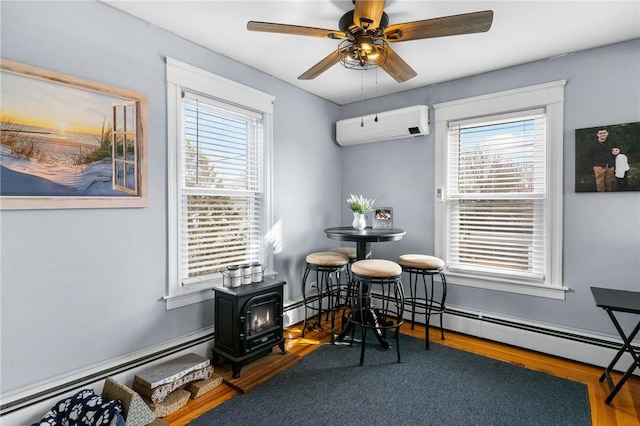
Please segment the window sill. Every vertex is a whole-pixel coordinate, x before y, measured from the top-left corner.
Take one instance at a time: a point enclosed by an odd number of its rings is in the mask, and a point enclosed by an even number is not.
[[[166,310],[170,310],[213,299],[214,297],[213,287],[222,286],[222,281],[218,280],[209,280],[211,281],[201,283],[197,288],[192,288],[188,291],[184,291],[178,294],[168,295],[163,297],[166,303]],[[269,270],[264,272],[264,277],[275,278],[277,272]]]
[[[565,296],[569,288],[562,286],[553,287],[527,283],[518,283],[491,279],[491,280],[463,274],[451,272],[445,272],[447,284],[459,285],[463,286],[520,294],[540,297],[561,300],[565,300]]]
[[[188,293],[186,292],[179,294],[165,296],[164,299],[166,303],[166,310],[170,310],[201,302],[208,300],[213,299],[214,295],[211,288],[206,288],[208,289],[195,290]]]

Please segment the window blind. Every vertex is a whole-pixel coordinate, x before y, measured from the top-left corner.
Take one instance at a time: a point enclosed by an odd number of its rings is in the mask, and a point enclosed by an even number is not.
[[[515,275],[537,281],[544,279],[545,255],[546,168],[545,164],[546,122],[543,109],[468,120],[449,124],[448,133],[447,215],[448,223],[447,260],[450,270],[471,271],[477,273]]]
[[[180,231],[182,282],[186,285],[222,276],[218,273],[231,264],[247,263],[262,260],[261,228],[263,207],[262,138],[263,123],[261,114],[195,94],[183,93],[183,138],[181,160],[180,214],[181,218]]]

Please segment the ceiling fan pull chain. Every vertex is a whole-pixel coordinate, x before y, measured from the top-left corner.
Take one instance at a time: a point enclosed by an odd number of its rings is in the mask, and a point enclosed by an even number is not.
[[[362,111],[361,118],[361,127],[364,127],[364,119],[363,121],[364,113],[364,69],[362,69],[361,74],[361,91],[362,95],[361,102],[361,113]]]
[[[377,88],[378,84],[378,70],[376,67],[375,72],[375,92],[376,106],[376,110],[380,109],[378,107],[378,105],[379,101],[378,100]],[[377,124],[378,120],[377,112],[376,112],[374,121],[375,121]]]

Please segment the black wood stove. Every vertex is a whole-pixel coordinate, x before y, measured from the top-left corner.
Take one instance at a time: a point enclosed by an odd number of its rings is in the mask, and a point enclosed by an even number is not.
[[[214,287],[215,299],[215,308],[214,321],[215,335],[213,353],[214,365],[222,358],[231,364],[234,379],[239,377],[242,366],[271,351],[276,344],[284,355],[285,349],[283,334],[283,288],[285,281],[264,278],[262,282],[232,288],[224,287]]]

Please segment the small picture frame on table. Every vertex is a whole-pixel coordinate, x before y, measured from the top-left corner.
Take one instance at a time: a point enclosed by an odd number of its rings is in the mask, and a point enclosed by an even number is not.
[[[393,228],[393,209],[390,207],[380,207],[374,209],[373,229],[389,229]]]

